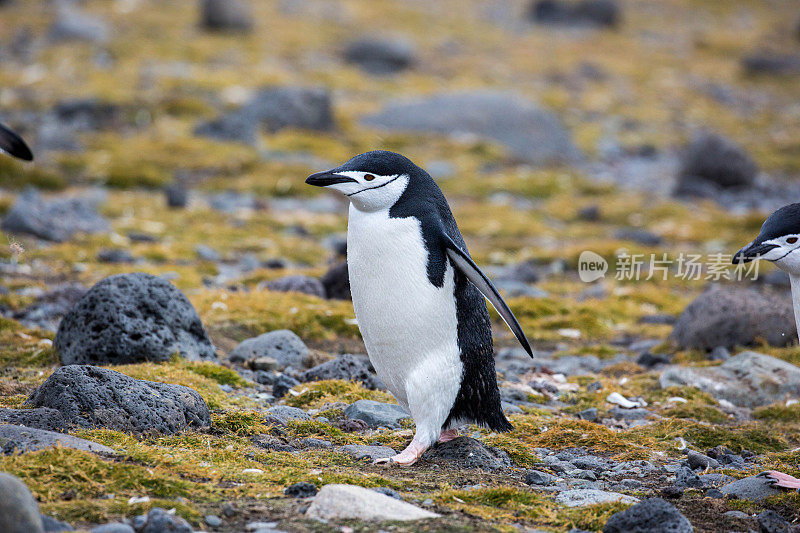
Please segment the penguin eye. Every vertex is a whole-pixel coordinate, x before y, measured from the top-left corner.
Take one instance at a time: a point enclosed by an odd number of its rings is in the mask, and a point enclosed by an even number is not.
[[[372,181],[377,177],[371,174],[365,174],[363,177],[365,181]]]
[[[789,237],[786,239],[786,243],[789,244],[795,244],[798,240],[798,238],[796,237]]]

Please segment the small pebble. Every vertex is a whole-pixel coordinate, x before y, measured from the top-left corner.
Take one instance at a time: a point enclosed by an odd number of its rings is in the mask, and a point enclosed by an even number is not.
[[[222,523],[222,521],[218,516],[214,515],[208,515],[204,517],[204,519],[207,525],[211,527],[219,527]]]

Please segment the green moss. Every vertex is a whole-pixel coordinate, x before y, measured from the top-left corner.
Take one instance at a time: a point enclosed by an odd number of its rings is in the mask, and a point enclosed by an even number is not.
[[[47,190],[59,190],[65,188],[67,184],[65,179],[59,174],[54,171],[49,170],[42,165],[24,164],[7,157],[3,157],[0,161],[0,183],[4,187],[18,189],[30,186]]]
[[[11,319],[0,317],[0,367],[12,366],[17,367],[42,367],[57,363],[57,357],[52,346],[51,335],[35,330],[25,328],[17,322]]]
[[[788,406],[784,404],[775,404],[758,408],[753,411],[753,417],[759,420],[772,422],[797,423],[800,419],[800,404],[795,404]]]
[[[216,413],[212,414],[212,427],[223,430],[234,434],[238,436],[249,436],[267,431],[268,427],[263,423],[264,414],[259,412],[233,410],[218,414]]]
[[[190,370],[195,373],[213,380],[222,385],[229,385],[235,387],[249,387],[255,385],[241,377],[236,371],[212,362],[184,362],[183,364]]]
[[[724,423],[728,420],[727,416],[715,407],[707,405],[700,405],[688,402],[679,404],[664,410],[660,414],[663,416],[684,419],[691,419],[718,424]]]
[[[566,528],[583,530],[588,531],[601,531],[611,515],[624,510],[630,506],[629,504],[617,503],[605,503],[584,507],[563,509],[559,510],[557,520]]]
[[[507,520],[515,518],[522,518],[530,520],[549,521],[555,517],[554,504],[546,498],[531,491],[508,487],[494,487],[465,491],[445,491],[434,500],[441,505],[451,506],[482,518]]]
[[[396,403],[392,396],[387,392],[370,390],[363,387],[358,383],[349,382],[341,380],[325,380],[307,383],[296,386],[293,390],[296,394],[290,394],[286,396],[285,401],[287,405],[307,409],[320,408],[326,403],[339,401],[347,403],[351,403],[361,399],[367,399],[390,403]]]

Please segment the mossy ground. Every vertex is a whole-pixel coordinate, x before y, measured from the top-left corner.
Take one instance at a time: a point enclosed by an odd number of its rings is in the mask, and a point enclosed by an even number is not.
[[[501,147],[481,140],[378,132],[359,126],[358,117],[391,98],[465,89],[509,89],[555,110],[590,159],[609,141],[632,153],[647,145],[669,155],[701,128],[720,131],[744,146],[773,178],[791,180],[800,172],[796,103],[799,78],[747,78],[737,59],[758,47],[797,52],[791,36],[798,14],[794,1],[623,0],[623,26],[613,31],[546,29],[521,22],[522,0],[492,7],[479,0],[444,0],[434,3],[347,0],[329,3],[338,14],[331,23],[308,6],[294,12],[279,2],[253,2],[257,30],[252,35],[208,35],[197,28],[196,1],[86,2],[80,8],[104,17],[116,30],[107,46],[75,42],[36,46],[30,61],[8,59],[0,72],[0,101],[4,110],[43,113],[61,99],[91,96],[121,105],[125,124],[121,131],[80,133],[84,151],[43,153],[34,166],[0,158],[0,213],[5,212],[23,187],[80,194],[91,186],[109,187],[102,211],[114,226],[111,235],[78,236],[63,244],[46,244],[18,235],[0,235],[0,259],[31,268],[3,276],[0,306],[17,311],[34,300],[15,291],[67,280],[91,284],[113,273],[136,271],[170,275],[195,305],[214,341],[225,352],[243,339],[278,328],[292,329],[325,358],[328,351],[363,351],[351,303],[262,290],[258,283],[289,274],[322,275],[331,256],[321,237],[346,230],[346,211],[327,213],[266,208],[226,214],[209,209],[204,196],[224,191],[251,193],[263,198],[325,194],[302,183],[314,164],[269,156],[277,152],[300,152],[310,160],[338,163],[363,150],[382,148],[403,152],[424,166],[437,160],[451,163],[454,175],[439,180],[475,259],[485,265],[505,265],[524,260],[563,261],[565,269],[538,284],[549,296],[508,300],[536,348],[608,358],[619,352],[618,338],[667,340],[671,326],[640,323],[642,317],[658,314],[676,315],[705,287],[707,280],[653,279],[630,282],[613,278],[618,254],[731,254],[755,236],[766,213],[732,212],[709,201],[683,203],[599,182],[581,167],[535,169],[512,162]],[[0,458],[0,469],[24,478],[46,513],[81,525],[138,514],[153,506],[172,507],[195,524],[231,500],[243,510],[238,521],[278,519],[297,531],[319,531],[326,526],[297,519],[300,504],[282,497],[284,487],[297,481],[393,487],[412,503],[431,497],[442,521],[393,526],[395,531],[509,530],[520,524],[556,530],[598,530],[619,504],[569,510],[522,484],[522,469],[509,475],[455,470],[426,462],[407,470],[389,470],[326,451],[270,452],[253,444],[251,436],[276,431],[262,424],[264,407],[246,393],[251,384],[224,366],[176,361],[114,367],[134,377],[187,385],[201,393],[214,412],[212,429],[143,440],[108,430],[80,430],[74,434],[112,446],[119,454],[110,458],[61,448]],[[534,409],[512,416],[516,429],[504,436],[481,431],[484,442],[505,449],[521,469],[537,465],[536,446],[564,449],[579,446],[620,459],[648,459],[657,463],[679,455],[679,437],[698,451],[718,445],[765,454],[759,465],[798,475],[798,406],[777,404],[754,411],[755,422],[738,423],[710,396],[689,388],[661,390],[655,373],[629,363],[586,378],[570,378],[579,388],[563,397],[567,406],[555,412]],[[276,84],[322,85],[332,89],[337,127],[331,134],[289,130],[261,136],[254,147],[193,137],[193,126],[229,107],[237,94]],[[0,407],[17,407],[57,364],[51,335],[0,317]],[[420,65],[401,75],[374,78],[338,61],[338,49],[365,29],[408,35],[419,47]],[[644,398],[661,418],[644,427],[617,431],[573,417],[580,410],[596,406],[604,417],[608,392]],[[367,436],[315,421],[289,423],[284,438],[320,437],[338,444],[386,444],[400,449],[412,437],[409,427]],[[308,410],[364,398],[387,400],[387,395],[341,381],[299,385],[284,402]],[[0,43],[10,43],[22,27],[43,41],[54,12],[45,0],[25,0],[3,5]],[[219,274],[219,265],[196,257],[197,244],[212,246],[231,264],[244,254],[287,260],[287,269],[258,269],[219,287],[203,283]],[[574,273],[583,250],[593,250],[611,262],[604,298],[592,298]],[[753,512],[768,506],[796,519],[797,495],[785,495],[760,505],[722,501],[713,503],[715,513],[739,506]],[[167,209],[160,188],[179,179],[192,188],[194,195],[188,209]],[[665,239],[662,245],[648,246],[612,237],[622,227],[646,228]],[[723,528],[691,511],[710,502],[690,495],[677,504],[702,530]],[[136,264],[102,264],[96,258],[102,248],[125,248],[142,261]],[[682,364],[707,364],[704,355],[664,343],[657,349]],[[757,350],[800,364],[800,349],[757,346]],[[494,313],[496,344],[511,347],[516,343]],[[582,221],[578,211],[593,204],[600,207],[600,221]],[[150,233],[158,242],[133,242],[130,231]],[[530,203],[531,209],[515,208],[499,192]],[[584,392],[587,383],[600,380],[603,393]],[[128,505],[129,498],[149,495],[150,503]],[[714,98],[715,85],[731,97]],[[335,408],[324,413],[332,420],[341,415]],[[582,76],[588,65],[601,75]]]

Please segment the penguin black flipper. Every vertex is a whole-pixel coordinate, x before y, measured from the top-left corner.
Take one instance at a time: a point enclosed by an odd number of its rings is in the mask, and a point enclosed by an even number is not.
[[[33,155],[30,149],[21,137],[2,124],[0,124],[0,149],[10,155],[26,161],[33,161]]]
[[[468,254],[463,251],[445,232],[444,239],[447,255],[455,267],[459,269],[492,304],[516,337],[527,353],[533,358],[531,346],[518,321],[489,278],[481,271]]]

